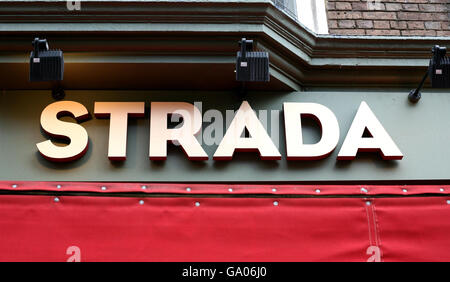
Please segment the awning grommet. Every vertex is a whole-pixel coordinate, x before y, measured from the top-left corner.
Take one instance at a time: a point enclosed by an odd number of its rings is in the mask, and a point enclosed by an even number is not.
[[[140,189],[146,190],[147,188],[148,187],[144,185],[140,187],[142,188]]]
[[[229,192],[233,192],[233,189],[231,188],[228,189]]]
[[[274,188],[273,187],[272,192],[277,192],[277,190],[278,189]]]
[[[440,192],[444,192],[445,191],[444,188],[440,188]]]
[[[106,186],[102,186],[101,189],[103,191],[107,190],[107,187]]]
[[[366,201],[366,205],[369,206],[371,205],[371,201]]]
[[[365,188],[363,186],[361,189],[361,192],[366,193],[369,191]]]
[[[60,200],[58,197],[55,197],[54,200],[54,202],[58,203]]]
[[[17,188],[19,186],[15,184],[14,185],[13,183],[12,188]]]
[[[406,193],[409,191],[406,189],[402,189],[403,192]]]
[[[200,202],[195,202],[195,206],[198,207],[200,206]]]
[[[278,206],[279,204],[279,202],[278,201],[274,201],[273,204],[274,206]]]
[[[57,185],[56,187],[57,189],[61,189],[62,186],[61,185]]]
[[[186,190],[187,192],[191,192],[191,188],[187,187]]]
[[[139,203],[141,205],[145,204],[144,203],[144,200],[140,200]]]
[[[321,193],[321,190],[320,189],[316,189],[315,192],[317,193]]]

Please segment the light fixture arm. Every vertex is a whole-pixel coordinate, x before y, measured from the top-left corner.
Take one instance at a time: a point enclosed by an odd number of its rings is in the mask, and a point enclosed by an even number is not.
[[[450,76],[449,72],[450,66],[450,60],[445,57],[446,52],[446,48],[435,45],[431,50],[433,55],[430,61],[427,71],[423,77],[419,85],[416,89],[409,92],[408,98],[410,102],[415,103],[419,101],[421,97],[421,90],[428,76],[430,76],[431,80],[431,86],[434,88],[439,88],[441,87],[446,88],[450,87]]]
[[[421,93],[420,91],[422,88],[429,74],[429,69],[427,69],[427,70],[421,81],[419,85],[416,89],[410,91],[410,92],[408,96],[409,101],[415,103],[419,101],[421,97]]]

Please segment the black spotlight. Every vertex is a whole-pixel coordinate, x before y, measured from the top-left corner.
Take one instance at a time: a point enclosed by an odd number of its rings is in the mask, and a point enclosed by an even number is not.
[[[236,69],[236,80],[243,82],[266,82],[270,80],[269,73],[269,56],[267,52],[259,52],[253,51],[253,40],[246,40],[246,38],[242,38],[242,39],[239,43],[241,50],[237,52]]]
[[[420,91],[427,77],[430,76],[432,88],[450,88],[450,57],[445,56],[446,52],[446,48],[437,45],[432,48],[433,57],[430,61],[428,69],[419,85],[415,90],[411,90],[408,96],[408,98],[411,102],[415,103],[419,101],[421,97]]]
[[[429,70],[429,74],[431,78],[431,83],[433,88],[450,88],[450,57],[445,56],[446,52],[446,47],[439,47],[437,44],[432,50],[433,54],[433,58],[430,62]]]
[[[63,80],[64,66],[63,52],[60,50],[49,50],[49,46],[46,39],[35,38],[32,44],[35,49],[31,52],[30,61],[30,81],[58,81]]]

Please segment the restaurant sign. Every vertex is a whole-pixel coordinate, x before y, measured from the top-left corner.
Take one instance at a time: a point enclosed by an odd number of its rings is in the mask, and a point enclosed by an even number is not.
[[[316,160],[328,157],[337,147],[340,136],[339,123],[334,113],[327,107],[317,103],[295,102],[284,102],[283,106],[286,153],[286,160]],[[206,161],[210,158],[195,136],[202,130],[202,115],[199,109],[193,104],[185,102],[152,102],[150,109],[150,127],[149,156],[150,160],[165,160],[167,156],[167,143],[171,142],[179,146],[190,160]],[[89,144],[89,135],[81,123],[90,117],[89,111],[83,104],[73,101],[58,101],[49,105],[42,111],[40,121],[41,127],[50,137],[70,141],[63,147],[54,143],[50,139],[36,144],[39,152],[45,159],[55,162],[69,162],[79,159],[87,152]],[[212,157],[215,160],[231,160],[236,151],[257,151],[262,160],[281,160],[281,154],[253,109],[247,101],[243,101],[232,120]],[[403,158],[402,153],[375,115],[367,103],[362,101],[337,155],[337,160],[353,160],[359,152],[378,152],[384,160],[399,160]],[[94,114],[96,118],[110,118],[108,158],[113,161],[126,159],[128,119],[145,117],[145,102],[94,102]],[[321,128],[321,139],[313,144],[304,144],[302,134],[302,120],[306,117],[313,118]],[[168,125],[174,116],[181,120],[180,124],[172,128]],[[59,119],[63,116],[70,116],[77,120],[78,124]]]

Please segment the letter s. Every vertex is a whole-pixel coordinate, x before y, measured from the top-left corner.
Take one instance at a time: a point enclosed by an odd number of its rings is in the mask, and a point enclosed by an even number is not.
[[[79,122],[89,117],[89,112],[83,105],[77,102],[69,101],[60,101],[48,105],[42,112],[40,121],[42,129],[49,135],[53,137],[71,140],[68,146],[57,146],[49,140],[36,144],[37,147],[42,156],[48,160],[56,162],[69,162],[81,158],[86,152],[88,148],[88,133],[81,125],[74,123],[61,121],[57,118],[67,115],[71,116]]]

